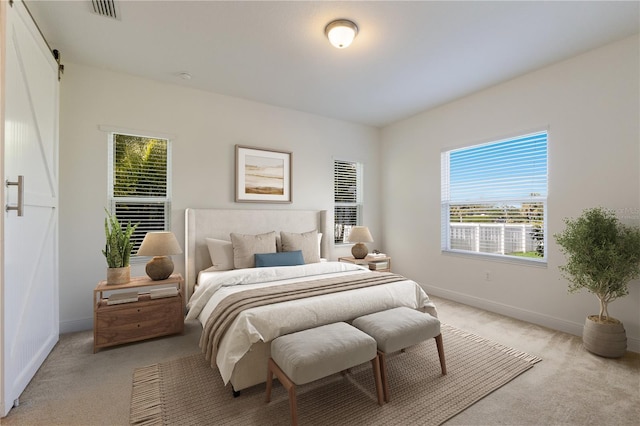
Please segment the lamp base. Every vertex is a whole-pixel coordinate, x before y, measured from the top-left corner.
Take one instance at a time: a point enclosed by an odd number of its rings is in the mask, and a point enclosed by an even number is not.
[[[363,243],[357,243],[352,247],[351,252],[352,254],[355,259],[364,259],[367,255],[368,254],[368,250],[365,244]]]
[[[172,273],[174,269],[174,265],[170,257],[166,256],[154,256],[147,264],[145,270],[148,276],[153,280],[164,280],[168,278]]]

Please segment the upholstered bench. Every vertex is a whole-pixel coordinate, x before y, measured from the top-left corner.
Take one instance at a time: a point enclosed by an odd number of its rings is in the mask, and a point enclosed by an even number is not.
[[[435,338],[440,361],[442,374],[446,375],[446,367],[442,337],[440,331],[440,321],[431,315],[406,307],[399,307],[359,317],[353,321],[353,325],[374,338],[377,342],[384,393],[385,402],[389,402],[389,389],[386,364],[386,355],[409,347],[431,338]]]
[[[378,403],[383,405],[383,395],[378,354],[376,341],[370,336],[344,322],[339,322],[278,337],[271,342],[271,357],[268,361],[268,370],[266,386],[266,402],[270,401],[272,385],[272,379],[274,374],[288,391],[289,397],[292,424],[297,425],[296,385],[302,385],[356,366],[371,360],[375,380]]]

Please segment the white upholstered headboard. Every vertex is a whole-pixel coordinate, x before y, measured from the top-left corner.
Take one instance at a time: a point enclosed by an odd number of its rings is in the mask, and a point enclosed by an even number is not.
[[[205,238],[212,238],[230,240],[230,233],[257,234],[273,231],[298,232],[306,232],[315,229],[323,233],[321,244],[321,257],[330,258],[330,242],[333,237],[333,232],[328,223],[327,210],[259,210],[237,209],[196,209],[188,208],[185,212],[185,276],[187,292],[187,301],[192,293],[199,271],[212,266]]]

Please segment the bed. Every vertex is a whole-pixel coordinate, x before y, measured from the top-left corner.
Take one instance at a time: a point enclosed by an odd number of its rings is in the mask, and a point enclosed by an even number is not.
[[[395,274],[373,272],[358,265],[331,261],[332,220],[325,210],[275,210],[187,209],[185,213],[185,276],[188,298],[186,320],[198,320],[203,328],[200,345],[213,367],[218,369],[225,384],[231,383],[234,392],[265,382],[270,341],[280,335],[337,321],[350,321],[361,315],[399,306],[407,306],[437,315],[435,307],[421,287],[413,281]],[[270,241],[274,233],[277,238],[277,254],[260,255],[255,258],[263,267],[241,263],[247,259],[234,257],[241,267],[214,265],[211,242],[215,239],[225,251],[233,246],[232,256],[237,256],[245,238],[253,242]],[[295,263],[279,266],[284,257],[297,259]],[[304,246],[299,250],[295,245],[301,241]],[[316,242],[311,250],[310,240]],[[249,249],[251,263],[254,257]]]

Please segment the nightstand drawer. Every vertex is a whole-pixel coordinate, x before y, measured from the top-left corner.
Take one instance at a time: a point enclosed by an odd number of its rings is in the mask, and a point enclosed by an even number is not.
[[[95,343],[97,347],[107,346],[146,339],[159,336],[182,332],[184,323],[181,297],[166,298],[122,305],[102,306],[96,312],[96,325]]]

